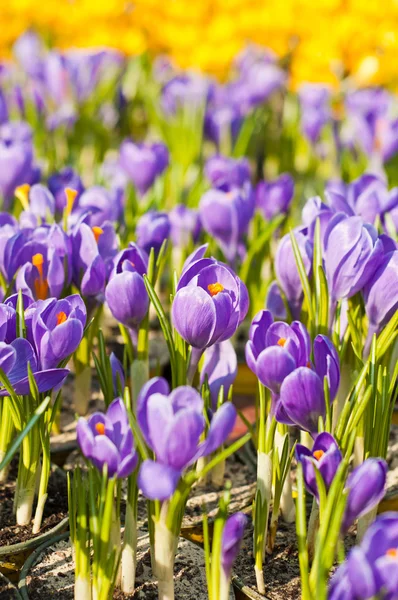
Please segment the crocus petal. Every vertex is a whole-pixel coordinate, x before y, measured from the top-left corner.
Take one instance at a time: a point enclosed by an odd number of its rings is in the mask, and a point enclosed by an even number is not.
[[[49,391],[61,385],[69,373],[69,369],[50,369],[42,371],[33,374],[37,386],[40,393]],[[26,395],[30,394],[29,378],[27,377],[13,384],[14,391],[18,395]],[[8,394],[5,389],[0,391],[0,396],[7,396]]]
[[[282,384],[280,391],[280,400],[289,418],[297,424],[302,429],[313,433],[318,431],[318,424],[319,416],[325,417],[325,408],[324,401],[323,386],[321,381],[317,374],[307,367],[300,367],[286,377]]]
[[[384,497],[387,472],[387,464],[383,459],[370,458],[366,460],[351,473],[347,481],[347,487],[349,491],[343,522],[343,529],[347,530],[354,521],[374,508],[381,500]]]
[[[120,463],[117,470],[117,478],[125,478],[129,476],[133,472],[136,467],[138,462],[138,458],[137,454],[134,450],[133,452],[125,457]]]
[[[206,440],[201,445],[195,458],[196,459],[201,456],[207,456],[222,446],[229,436],[233,429],[236,421],[237,414],[234,405],[230,402],[225,402],[217,411],[212,419]]]
[[[137,400],[137,419],[144,436],[148,443],[149,438],[149,434],[147,416],[147,403],[150,396],[155,393],[167,396],[170,390],[168,382],[163,377],[155,377],[146,382],[139,392]]]
[[[94,436],[90,427],[85,418],[80,417],[77,423],[76,428],[76,435],[78,444],[83,454],[86,458],[90,458],[94,445]]]
[[[272,346],[262,351],[257,360],[256,369],[257,375],[261,383],[276,393],[278,393],[281,385],[284,380],[296,367],[296,363],[292,355],[283,348],[279,346]]]
[[[0,367],[6,374],[10,372],[15,364],[17,357],[17,353],[14,347],[10,345],[0,341]]]
[[[117,473],[119,459],[117,449],[111,440],[105,435],[98,435],[95,439],[94,447],[91,453],[90,459],[97,468],[102,472],[104,465],[106,464],[108,468],[108,476],[112,477]]]
[[[369,564],[361,548],[353,548],[349,556],[347,563],[348,575],[350,580],[351,588],[355,598],[371,598],[376,595],[377,591],[373,570]]]
[[[173,419],[173,410],[168,398],[160,394],[154,394],[147,400],[147,421],[149,437],[147,441],[157,456],[158,460],[166,462],[167,448],[167,437],[169,429],[172,425]]]
[[[205,421],[203,415],[195,411],[188,408],[184,408],[175,415],[172,425],[169,429],[165,449],[167,458],[165,461],[168,465],[177,470],[183,470],[192,460],[196,452],[200,437],[205,427]]]
[[[189,286],[179,290],[174,298],[172,306],[172,321],[179,334],[193,347],[201,349],[206,347],[211,339],[216,326],[216,312],[215,305],[210,295],[201,288]]]
[[[145,497],[151,500],[155,500],[164,501],[171,497],[176,489],[181,476],[181,472],[161,463],[150,460],[145,460],[141,466],[138,477],[138,485]]]

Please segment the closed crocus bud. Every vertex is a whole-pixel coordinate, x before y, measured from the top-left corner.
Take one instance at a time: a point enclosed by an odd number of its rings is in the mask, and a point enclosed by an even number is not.
[[[274,393],[278,394],[282,383],[287,376],[298,367],[309,364],[311,349],[311,342],[307,329],[299,322],[294,322],[291,326],[283,322],[273,322],[273,317],[269,311],[260,311],[254,318],[249,331],[249,340],[246,345],[246,361],[250,369],[256,374],[260,381]]]
[[[347,559],[337,570],[330,580],[328,600],[353,600],[351,599],[366,600],[375,597],[394,600],[398,595],[398,518],[397,513],[390,512],[379,516],[369,527],[360,545],[353,548],[350,552]]]
[[[134,447],[134,440],[126,409],[121,399],[117,397],[109,406],[106,414],[94,413],[87,421],[83,418],[79,419],[76,430],[78,444],[84,456],[93,463],[96,468],[102,472],[106,464],[108,477],[126,478],[133,472],[137,465],[138,457]]]
[[[30,30],[19,36],[13,46],[13,53],[18,62],[26,73],[26,74],[35,79],[41,79],[43,75],[43,60],[45,49],[42,40],[34,31]]]
[[[388,467],[386,461],[382,459],[370,458],[366,460],[351,473],[347,481],[346,487],[348,490],[348,494],[342,526],[343,531],[347,531],[354,521],[367,513],[377,506],[384,496],[385,490],[387,471]]]
[[[112,374],[113,390],[115,395],[117,395],[119,389],[123,392],[125,385],[125,376],[123,366],[120,360],[116,356],[112,351],[109,358]]]
[[[221,563],[226,579],[229,580],[231,576],[233,564],[236,559],[240,549],[245,529],[249,518],[244,514],[239,512],[230,516],[225,523],[222,535],[221,548]]]
[[[293,317],[299,317],[300,312],[303,299],[303,290],[289,233],[279,242],[275,258],[275,269],[278,281],[287,299]],[[305,232],[296,230],[294,233],[307,276],[310,276],[312,269],[312,261],[313,247]]]
[[[329,104],[330,98],[330,90],[326,85],[320,84],[305,84],[300,87],[299,93],[299,97],[301,108],[301,128],[305,136],[311,143],[315,144],[319,139],[322,129],[331,119],[331,113]]]
[[[157,387],[162,387],[162,378],[155,381],[151,380],[141,392],[138,399],[138,421],[147,444],[155,454],[156,460],[144,460],[139,473],[138,484],[144,495],[149,499],[166,500],[173,494],[184,471],[201,457],[211,454],[226,441],[234,426],[236,418],[236,411],[232,404],[228,402],[222,405],[212,418],[207,437],[203,442],[199,442],[205,426],[203,414],[203,401],[197,391],[188,386],[178,387],[168,395],[154,391]]]
[[[93,227],[100,227],[106,222],[118,222],[122,215],[122,202],[123,192],[119,189],[115,189],[110,191],[101,186],[94,186],[85,190],[80,196],[78,206],[80,212],[89,211],[88,223]]]
[[[107,271],[104,260],[99,251],[99,243],[100,237],[104,234],[104,230],[99,227],[90,228],[85,222],[76,225],[71,235],[72,245],[73,271],[73,278],[75,283],[83,295],[92,297],[100,295],[104,292]]]
[[[137,223],[136,232],[138,246],[143,249],[146,253],[150,253],[151,248],[154,248],[155,254],[159,252],[163,242],[169,238],[170,232],[170,221],[167,213],[153,211],[149,211],[141,217]]]
[[[270,284],[267,292],[266,301],[266,308],[270,311],[272,315],[275,319],[286,320],[287,316],[286,307],[283,301],[280,289],[278,283],[275,281]]]
[[[152,186],[156,178],[164,172],[168,165],[169,161],[168,151],[165,145],[160,143],[150,144],[136,144],[131,141],[127,140],[120,145],[120,164],[122,168],[137,189],[140,195],[144,195]]]
[[[338,389],[340,381],[340,363],[337,351],[330,339],[323,335],[317,335],[313,343],[314,351],[314,356],[315,370],[322,382],[326,376],[328,384],[331,403],[335,399]]]
[[[218,148],[223,145],[223,140],[229,140],[232,142],[236,141],[242,122],[242,117],[239,110],[233,106],[224,105],[222,106],[208,109],[205,116],[204,128],[205,134]]]
[[[132,328],[136,328],[146,315],[149,305],[149,300],[145,285],[143,278],[137,271],[126,271],[113,276],[107,285],[105,291],[105,298],[111,312],[115,319],[122,324]]]
[[[276,404],[275,416],[277,421],[285,424],[298,426],[302,430],[315,434],[318,432],[318,425],[319,417],[325,418],[325,404],[323,387],[323,383],[319,376],[310,368],[306,367],[299,367],[285,377],[280,388],[279,400]]]
[[[212,93],[212,85],[210,80],[199,74],[182,74],[174,77],[163,86],[161,93],[161,107],[166,114],[171,115],[186,107],[194,111],[205,106]]]
[[[307,488],[313,496],[319,500],[319,495],[314,466],[319,470],[325,485],[326,490],[329,489],[338,468],[342,460],[342,455],[336,441],[331,434],[324,432],[317,436],[311,451],[305,445],[297,444],[295,449],[296,459],[302,464],[304,480]]]
[[[205,174],[212,185],[214,187],[227,190],[231,187],[243,187],[245,183],[250,182],[251,174],[249,161],[245,158],[239,158],[235,159],[230,157],[225,157],[221,155],[214,155],[207,160],[205,166]]]
[[[392,316],[398,308],[398,250],[394,250],[386,255],[381,263],[364,288],[363,292],[365,303],[365,307],[369,322],[369,327],[367,345],[370,348],[371,339],[374,333],[378,333],[380,329]]]
[[[244,84],[246,87],[250,106],[255,107],[263,103],[276,91],[284,87],[287,79],[286,73],[274,63],[261,61],[254,64],[246,72],[244,78]]]
[[[173,245],[179,248],[185,248],[192,243],[196,243],[199,237],[201,230],[201,224],[199,215],[197,211],[182,204],[177,204],[169,213],[170,231],[170,235]]]
[[[76,191],[77,193],[75,200],[75,204],[77,207],[79,197],[85,188],[80,177],[72,167],[64,167],[62,170],[51,175],[48,180],[48,186],[55,198],[56,202],[56,208],[57,212],[62,213],[67,205],[67,195],[65,190],[68,188]]]
[[[226,191],[221,189],[212,189],[206,192],[200,200],[199,209],[200,218],[205,231],[216,239],[228,261],[233,262],[237,256],[239,244],[247,232],[249,225],[254,213],[254,205],[255,207],[254,195],[250,184],[246,184],[244,188],[232,188]]]
[[[325,252],[324,256],[325,264],[325,270],[332,302],[334,303],[341,299],[351,297],[364,288],[382,262],[384,253],[382,244],[374,227],[368,224],[364,224],[360,217],[346,217],[339,212],[330,221],[325,233]]]
[[[0,194],[4,199],[6,208],[12,199],[16,188],[21,185],[33,183],[34,179],[33,150],[31,135],[27,138],[21,136],[19,132],[11,128],[6,123],[0,127]]]
[[[229,267],[211,258],[200,258],[196,260],[191,258],[191,262],[186,265],[177,287],[177,291],[172,304],[172,321],[179,334],[193,347],[202,350],[216,343],[229,339],[235,332],[238,326],[245,318],[248,308],[248,294],[246,286],[233,272]]]
[[[54,216],[55,210],[55,200],[52,194],[48,188],[41,184],[35,184],[30,188],[29,197],[29,211],[41,219],[45,220]]]
[[[258,184],[256,188],[256,205],[268,220],[279,214],[286,214],[288,210],[294,194],[294,179],[288,174],[286,173],[281,175],[276,179],[272,181],[263,181]]]
[[[220,390],[223,385],[224,397],[227,397],[231,386],[236,378],[237,374],[237,358],[235,350],[230,340],[226,340],[207,349],[204,354],[204,360],[200,376],[200,383],[202,386],[206,378],[209,386],[213,408],[216,408]]]

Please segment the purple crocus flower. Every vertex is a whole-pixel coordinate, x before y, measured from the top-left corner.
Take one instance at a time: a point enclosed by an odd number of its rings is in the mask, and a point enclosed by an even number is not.
[[[235,159],[231,157],[225,157],[221,155],[214,155],[207,160],[205,166],[205,175],[212,185],[213,187],[225,190],[235,187],[242,188],[246,182],[250,182],[251,178],[251,174],[249,161],[245,158],[239,158]]]
[[[35,184],[30,188],[29,195],[29,211],[38,218],[44,221],[54,216],[55,210],[55,200],[52,194],[48,188],[41,184]]]
[[[242,116],[239,110],[233,106],[224,105],[224,106],[209,107],[205,115],[204,128],[206,137],[214,143],[218,148],[222,146],[223,140],[229,140],[233,143],[236,139],[239,133],[242,123]]]
[[[105,291],[105,297],[111,312],[117,321],[129,327],[134,328],[138,325],[146,315],[149,305],[149,299],[144,282],[143,275],[147,273],[148,259],[146,253],[139,248],[136,244],[130,243],[129,247],[121,251],[114,259],[114,266],[110,276],[110,279]]]
[[[368,600],[375,597],[385,600],[395,600],[398,596],[398,513],[389,512],[379,516],[369,527],[360,545],[353,548],[350,552],[347,559],[337,570],[331,579],[328,596],[328,600]]]
[[[149,254],[151,249],[154,248],[155,254],[158,254],[163,243],[163,242],[169,238],[171,226],[168,214],[166,213],[155,211],[150,211],[141,216],[137,223],[136,229],[137,245]]]
[[[267,292],[266,301],[266,307],[271,313],[274,319],[282,320],[286,320],[287,318],[286,306],[285,305],[282,298],[281,291],[277,282],[273,281],[270,285]]]
[[[120,147],[120,165],[137,189],[139,194],[143,195],[153,186],[155,179],[163,173],[169,164],[169,157],[167,148],[163,143],[145,144],[137,144],[129,140],[125,140]]]
[[[237,358],[235,350],[230,340],[227,340],[218,344],[215,344],[206,350],[204,354],[204,360],[200,376],[200,386],[207,379],[210,390],[211,399],[213,408],[216,408],[221,385],[224,389],[224,397],[228,397],[229,391],[237,375]]]
[[[324,432],[317,436],[312,451],[305,446],[297,444],[295,449],[296,459],[302,464],[304,480],[307,488],[313,496],[319,500],[319,495],[314,466],[319,470],[325,485],[326,490],[329,489],[338,468],[342,460],[342,455],[337,443],[331,434]]]
[[[348,494],[342,526],[343,530],[347,531],[354,521],[367,513],[377,506],[384,496],[388,466],[385,460],[377,458],[368,458],[363,463],[353,470],[347,480],[346,487],[348,490]]]
[[[188,386],[180,386],[168,394],[168,383],[160,377],[149,381],[140,392],[137,403],[137,419],[146,442],[156,456],[156,460],[145,460],[141,467],[138,478],[138,484],[144,495],[150,499],[166,500],[173,494],[184,471],[192,465],[201,457],[211,454],[226,441],[234,426],[236,418],[236,410],[230,402],[225,403],[213,414],[206,440],[199,442],[205,427],[205,420],[203,414],[203,400],[196,390]]]
[[[187,248],[192,242],[195,243],[197,242],[201,232],[201,223],[198,211],[190,208],[182,204],[177,204],[169,213],[170,235],[173,245],[179,248]]]
[[[33,298],[39,300],[44,300],[50,297],[59,297],[61,294],[66,282],[65,277],[65,269],[64,256],[61,250],[57,252],[57,248],[34,242],[27,242],[21,250],[18,256],[19,261],[14,264],[16,270],[20,264],[16,279],[16,289],[22,291]],[[6,252],[12,250],[12,238],[7,245]]]
[[[247,103],[249,107],[254,108],[264,103],[274,92],[283,88],[287,79],[286,73],[280,67],[274,63],[265,61],[255,62],[251,67],[247,69],[241,81],[241,85],[245,87],[248,100]]]
[[[116,396],[120,385],[121,390],[124,390],[125,384],[125,375],[123,367],[121,362],[116,356],[112,351],[109,358],[112,373],[113,391]]]
[[[35,168],[33,162],[33,153],[32,136],[31,131],[28,125],[23,123],[15,123],[11,126],[8,122],[0,126],[0,194],[3,198],[6,206],[7,207],[13,197],[14,191],[18,186],[26,183],[31,184],[35,182],[36,178]]]
[[[85,304],[80,296],[76,294],[59,300],[52,298],[32,304],[27,310],[27,317],[31,319],[32,334],[40,364],[43,369],[50,369],[56,367],[76,350],[82,340],[87,317]]]
[[[248,182],[244,187],[240,188],[232,187],[226,190],[218,189],[210,189],[202,196],[199,206],[199,212],[202,224],[205,231],[216,239],[220,246],[227,260],[231,263],[235,260],[238,254],[239,245],[242,241],[244,236],[247,232],[249,225],[254,213],[255,203],[253,191],[250,184]]]
[[[228,339],[234,334],[238,326],[244,319],[248,310],[248,293],[245,285],[228,266],[211,258],[202,258],[207,247],[202,247],[187,260],[177,287],[177,291],[172,304],[172,321],[179,334],[194,348],[203,349],[212,345]]]
[[[72,167],[65,167],[60,171],[53,174],[48,178],[48,186],[55,198],[57,212],[62,213],[66,206],[67,198],[66,199],[65,189],[67,188],[75,190],[77,194],[75,202],[78,203],[79,197],[84,190],[84,186],[80,177]]]
[[[40,370],[38,366],[35,352],[29,341],[22,338],[18,338],[8,345],[0,341],[0,367],[5,373],[17,395],[28,395],[30,392],[30,387],[28,373],[28,363],[33,373],[36,384],[40,393],[48,391],[62,384],[69,372],[69,369],[54,369]],[[0,396],[8,396],[9,394],[5,388],[0,388]]]
[[[161,93],[161,106],[165,114],[169,115],[173,115],[186,106],[195,111],[205,105],[211,96],[213,91],[213,87],[209,80],[198,74],[182,74],[174,77],[167,82],[163,87]]]
[[[239,552],[248,518],[244,513],[239,512],[232,515],[226,520],[222,534],[221,549],[221,563],[226,579],[229,580],[231,576],[233,564]]]
[[[138,456],[135,450],[133,436],[126,408],[121,399],[117,397],[108,407],[106,414],[97,412],[90,416],[87,421],[83,418],[79,419],[76,430],[78,443],[84,456],[93,463],[96,468],[102,472],[106,464],[108,477],[126,478],[134,471],[138,462]]]
[[[286,214],[293,198],[294,192],[294,180],[288,173],[281,174],[277,179],[270,181],[260,181],[256,188],[256,206],[264,215],[266,219],[270,219],[279,214]]]
[[[384,255],[383,244],[378,238],[377,232],[373,226],[364,223],[360,217],[347,217],[341,213],[337,213],[330,221],[326,229],[324,241],[325,247],[325,269],[332,303],[344,298],[348,298],[354,295],[366,285],[381,263]]]
[[[290,237],[287,233],[281,240],[278,245],[275,258],[275,270],[279,284],[285,295],[287,300],[293,317],[298,319],[300,312],[303,299],[303,291]],[[312,269],[312,261],[313,247],[311,242],[307,235],[307,229],[302,230],[295,230],[294,233],[307,275],[310,276]]]
[[[270,311],[260,311],[254,318],[249,333],[249,340],[246,345],[246,360],[249,367],[257,376],[261,383],[273,392],[273,411],[277,420],[290,425],[295,424],[307,431],[316,432],[318,427],[318,417],[325,415],[325,404],[323,386],[324,377],[327,377],[331,402],[337,394],[340,378],[340,371],[338,354],[332,343],[326,336],[318,335],[313,343],[314,367],[310,361],[311,349],[311,341],[307,330],[298,320],[289,325],[283,322],[274,322]]]
[[[13,47],[13,53],[26,74],[35,79],[41,79],[43,76],[43,63],[44,51],[45,51],[43,43],[39,36],[33,30],[29,30],[18,37]]]
[[[81,195],[78,201],[78,211],[82,214],[87,212],[89,215],[86,221],[92,227],[100,227],[106,222],[119,222],[122,217],[123,209],[122,202],[123,196],[123,192],[119,187],[110,191],[101,186],[92,186],[84,191]]]
[[[245,353],[248,366],[258,377],[261,383],[278,395],[283,379],[300,366],[306,366],[310,365],[311,341],[307,329],[298,321],[293,322],[291,326],[283,322],[274,322],[270,311],[262,310],[254,317],[249,332],[249,340],[246,345]]]
[[[398,250],[395,250],[385,255],[380,265],[367,283],[363,290],[366,312],[369,321],[368,342],[369,346],[373,333],[378,333],[382,325],[388,322],[398,307]]]
[[[322,129],[331,120],[331,113],[329,104],[330,98],[330,90],[327,85],[319,84],[307,84],[301,86],[299,92],[299,97],[301,108],[301,128],[304,135],[312,144],[316,144],[319,140]]]

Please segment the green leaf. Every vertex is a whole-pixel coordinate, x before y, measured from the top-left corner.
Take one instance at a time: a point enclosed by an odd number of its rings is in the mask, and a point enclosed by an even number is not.
[[[19,434],[11,445],[4,458],[0,464],[0,471],[7,467],[10,462],[22,443],[27,434],[31,431],[36,424],[45,412],[50,402],[50,397],[47,397],[39,406],[34,412],[32,417],[26,426]]]

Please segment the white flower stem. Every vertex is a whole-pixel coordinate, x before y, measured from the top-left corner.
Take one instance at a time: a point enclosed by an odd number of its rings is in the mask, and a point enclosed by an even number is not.
[[[30,524],[32,517],[33,504],[35,493],[35,477],[28,484],[28,486],[23,488],[21,486],[18,490],[18,493],[16,507],[16,521],[19,526],[25,526]]]
[[[217,487],[222,487],[224,483],[225,473],[225,460],[217,464],[212,470],[210,474],[211,474],[211,480],[213,484]],[[222,449],[220,447],[220,453]]]
[[[133,594],[135,585],[136,561],[137,539],[137,529],[135,512],[133,507],[127,502],[124,537],[124,541],[121,558],[121,589],[126,594]]]
[[[80,576],[75,580],[74,589],[74,600],[91,600],[92,596],[91,582],[89,578]]]
[[[174,534],[167,528],[165,520],[167,512],[167,505],[163,505],[160,517],[155,523],[155,554],[156,576],[158,580],[158,590],[159,600],[174,600],[174,568],[176,541]]]

